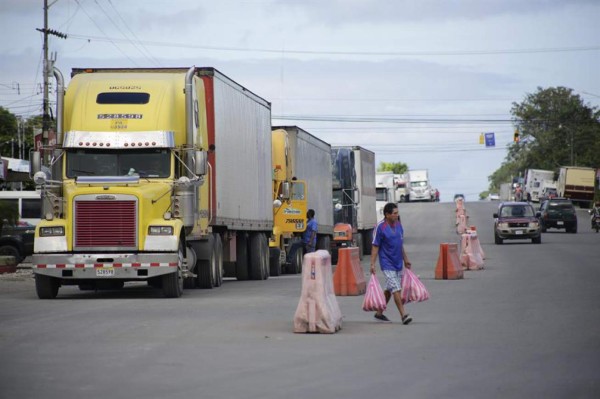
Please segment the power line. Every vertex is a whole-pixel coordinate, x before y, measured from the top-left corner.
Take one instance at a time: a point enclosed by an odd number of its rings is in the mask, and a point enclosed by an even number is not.
[[[413,57],[422,56],[450,56],[483,55],[520,54],[549,53],[564,52],[596,51],[600,50],[600,45],[545,48],[513,49],[487,50],[469,50],[447,51],[348,51],[328,50],[324,51],[299,49],[295,50],[287,49],[249,48],[222,46],[217,46],[197,45],[186,43],[167,42],[155,41],[140,41],[140,43],[149,46],[190,48],[219,51],[244,52],[269,53],[281,55],[282,54],[331,55],[374,56],[409,56]],[[124,39],[76,34],[73,33],[68,36],[75,39],[83,40],[108,41],[113,43],[118,42],[123,42]]]

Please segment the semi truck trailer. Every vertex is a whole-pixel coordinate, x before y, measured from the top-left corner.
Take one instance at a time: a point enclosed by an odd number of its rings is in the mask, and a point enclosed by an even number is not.
[[[372,232],[377,223],[375,177],[376,172],[375,165],[375,155],[371,150],[358,146],[332,146],[331,152],[334,214],[334,234],[331,246],[332,258],[335,263],[337,259],[337,250],[341,247],[354,246],[359,247],[360,258],[371,253]]]
[[[289,273],[300,273],[304,251],[302,246],[293,244],[301,242],[301,235],[306,229],[306,213],[309,208],[315,210],[318,229],[316,248],[329,250],[333,232],[332,183],[331,174],[331,146],[308,132],[296,126],[273,127],[272,138],[274,221],[273,235],[270,240],[270,273],[277,275],[283,270]]]
[[[184,288],[212,288],[221,285],[224,276],[261,280],[269,277],[269,255],[268,238],[273,230],[270,103],[213,68],[109,68],[73,69],[67,91],[59,69],[54,69],[57,85],[57,146],[45,146],[32,154],[31,163],[34,181],[41,191],[43,218],[36,228],[32,263],[38,297],[44,299],[56,298],[61,285],[77,285],[82,289],[121,288],[126,281],[142,281],[162,290],[165,297],[180,297]]]
[[[595,179],[596,173],[595,169],[586,167],[565,166],[560,168],[559,173],[559,177],[557,181],[557,188],[558,196],[571,199],[574,202],[579,203],[580,207],[591,207],[594,198],[595,184]]]

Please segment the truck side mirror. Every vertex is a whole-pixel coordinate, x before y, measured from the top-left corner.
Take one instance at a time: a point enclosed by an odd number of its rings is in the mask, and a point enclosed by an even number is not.
[[[289,199],[290,197],[290,183],[288,182],[283,182],[282,185],[281,190],[282,194],[281,194],[283,199]]]
[[[32,151],[30,154],[30,177],[31,177],[41,170],[41,155],[40,151]]]
[[[354,204],[359,205],[360,203],[360,193],[358,189],[357,189],[353,191],[353,200]]]
[[[195,165],[195,169],[194,171],[196,175],[198,175],[202,176],[207,174],[208,155],[206,151],[195,151],[194,155]]]

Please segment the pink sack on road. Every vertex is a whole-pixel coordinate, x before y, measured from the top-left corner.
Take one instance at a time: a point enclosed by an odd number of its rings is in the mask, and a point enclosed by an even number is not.
[[[407,267],[403,268],[402,284],[402,288],[401,295],[402,303],[415,302],[420,302],[429,299],[429,293],[424,285],[414,273]]]
[[[363,303],[363,311],[384,311],[386,308],[386,304],[385,297],[383,291],[375,274],[371,274],[369,282],[367,286],[365,295]]]

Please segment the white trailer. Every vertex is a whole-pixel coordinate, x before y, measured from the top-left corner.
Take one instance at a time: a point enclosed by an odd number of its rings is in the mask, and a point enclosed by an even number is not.
[[[394,182],[396,190],[396,202],[407,202],[409,193],[408,184],[408,176],[405,172],[404,174],[394,174]]]
[[[394,176],[393,172],[377,172],[376,177],[376,210],[377,220],[381,220],[384,218],[383,209],[386,204],[390,202],[397,203],[396,195],[396,191],[394,181]]]
[[[371,237],[373,228],[377,225],[375,182],[376,169],[375,164],[375,153],[360,146],[356,146],[352,149],[354,150],[356,176],[356,180],[359,196],[359,200],[357,212],[357,225],[358,231],[362,232],[365,239]],[[365,248],[368,248],[368,253],[370,253],[370,240],[365,240]]]
[[[529,169],[526,171],[524,185],[525,198],[533,202],[539,202],[539,199],[542,189],[541,185],[544,180],[552,181],[554,177],[554,172],[549,170]]]

